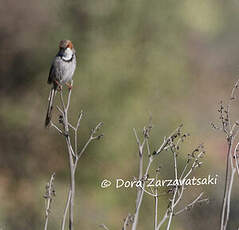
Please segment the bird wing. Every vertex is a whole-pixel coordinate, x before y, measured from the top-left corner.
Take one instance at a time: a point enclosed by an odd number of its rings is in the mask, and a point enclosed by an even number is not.
[[[48,81],[47,80],[48,84],[51,84],[52,83],[54,79],[54,73],[55,75],[54,71],[55,73],[54,69],[54,65],[52,64],[49,72]]]

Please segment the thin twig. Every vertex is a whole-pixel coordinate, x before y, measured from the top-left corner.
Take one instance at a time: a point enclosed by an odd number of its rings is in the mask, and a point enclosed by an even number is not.
[[[62,220],[61,230],[64,230],[65,229],[65,225],[67,213],[68,211],[71,198],[71,190],[68,191],[68,196],[66,204],[64,211],[63,217]]]
[[[105,229],[105,230],[109,230],[109,229],[105,224],[101,224],[100,226],[99,224],[99,227]]]
[[[64,135],[63,131],[59,128],[51,121],[50,122],[50,126],[54,127],[58,132],[60,134],[64,136]]]
[[[199,202],[201,197],[202,197],[204,193],[203,192],[201,193],[190,203],[180,210],[175,212],[174,213],[173,215],[175,216],[180,214],[185,211],[190,209],[191,208],[197,203]],[[204,201],[208,201],[208,199],[204,199]]]
[[[136,230],[137,225],[138,221],[139,213],[142,202],[145,189],[145,183],[143,183],[143,187],[140,189],[142,189],[140,193],[136,208],[136,211],[134,217],[134,221],[132,225],[132,230]],[[153,157],[151,156],[149,159],[147,167],[145,172],[144,177],[147,177],[150,167],[153,161]]]
[[[159,223],[156,229],[159,230],[165,222],[167,220],[168,216],[168,208],[165,212],[164,216],[163,217]]]
[[[71,179],[70,188],[71,192],[69,210],[69,230],[73,230],[74,226],[73,227],[74,221],[74,205],[75,187],[75,179],[74,168],[74,164],[73,155],[74,157],[73,149],[71,143],[71,141],[69,135],[69,130],[68,115],[68,111],[70,102],[71,94],[71,90],[69,90],[67,102],[67,106],[66,107],[64,101],[62,91],[61,89],[60,96],[62,106],[63,116],[63,124],[64,130],[66,134],[65,136],[66,138],[66,142],[68,150],[69,162]]]
[[[129,222],[130,214],[128,214],[124,221],[123,227],[122,230],[127,230],[128,222]]]
[[[50,181],[47,183],[46,188],[46,192],[44,196],[44,197],[47,201],[46,209],[45,214],[45,221],[44,230],[47,230],[48,225],[49,215],[51,210],[51,206],[53,198],[55,195],[54,187],[53,187],[54,185],[53,184],[55,176],[55,174],[54,172],[51,176]]]
[[[154,214],[154,230],[158,229],[157,228],[158,222],[158,192],[156,188],[156,192],[155,196],[156,194],[155,199],[155,206],[154,211],[155,209]]]
[[[74,142],[75,148],[75,153],[79,152],[78,151],[78,142],[77,144],[78,136],[78,128],[79,130],[81,120],[83,115],[83,111],[81,111],[78,119],[77,122],[74,132],[75,140],[75,144]]]
[[[178,187],[177,185],[174,189],[173,200],[172,198],[170,210],[169,219],[167,227],[167,230],[169,230],[169,229],[171,225],[174,209],[175,205],[174,205],[178,189]],[[178,175],[177,160],[177,155],[173,148],[171,148],[172,152],[173,152],[174,166],[174,176],[176,180],[178,179]]]
[[[238,121],[232,122],[231,113],[232,102],[236,99],[236,91],[238,88],[239,82],[239,78],[232,89],[231,94],[227,106],[224,106],[221,101],[221,103],[219,111],[220,115],[219,119],[221,123],[222,129],[221,129],[225,134],[227,142],[228,147],[227,148],[226,169],[225,175],[225,182],[223,198],[220,220],[220,230],[226,230],[229,219],[230,209],[230,204],[232,188],[235,174],[238,169],[237,158],[236,160],[235,153],[237,149],[238,145],[238,143],[236,146],[233,152],[234,141],[237,136],[239,132],[238,125]],[[232,155],[233,153],[234,151],[234,155]],[[234,161],[233,159],[234,156]]]

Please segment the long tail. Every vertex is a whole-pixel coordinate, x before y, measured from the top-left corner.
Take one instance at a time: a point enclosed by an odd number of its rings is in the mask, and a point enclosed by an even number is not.
[[[47,113],[45,121],[45,127],[48,127],[50,123],[52,115],[53,103],[56,89],[55,91],[54,87],[53,86],[50,92],[48,100],[48,104]]]

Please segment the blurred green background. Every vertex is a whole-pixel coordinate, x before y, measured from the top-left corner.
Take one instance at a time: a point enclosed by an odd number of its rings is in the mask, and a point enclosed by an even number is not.
[[[57,1],[1,0],[0,5],[0,106],[0,229],[43,229],[45,202],[43,198],[46,183],[52,172],[56,172],[55,188],[57,194],[54,202],[49,225],[51,229],[59,229],[69,181],[66,147],[63,139],[52,129],[44,129],[44,122],[50,86],[46,83],[51,62],[58,49],[58,42],[63,39],[71,39],[76,49],[78,66],[74,78],[70,119],[75,122],[80,110],[84,110],[85,114],[81,127],[79,144],[82,146],[92,128],[100,121],[104,122],[103,139],[91,145],[81,160],[77,173],[76,220],[77,229],[97,229],[99,224],[104,223],[111,229],[120,229],[124,218],[128,212],[134,213],[135,201],[135,190],[131,189],[100,188],[101,181],[106,178],[113,180],[120,178],[132,179],[137,173],[137,148],[133,132],[133,127],[140,131],[152,115],[154,127],[151,140],[153,149],[159,146],[163,137],[183,123],[186,131],[192,136],[186,146],[187,151],[200,143],[204,143],[207,150],[206,163],[200,175],[218,174],[220,179],[219,184],[215,186],[205,186],[189,196],[189,200],[202,189],[208,193],[211,201],[209,205],[193,209],[174,219],[173,229],[210,229],[218,226],[223,187],[226,144],[223,135],[211,129],[210,122],[218,119],[217,108],[219,100],[228,98],[232,86],[237,79],[239,59],[239,13],[239,4],[237,0],[221,1],[172,0],[164,1],[122,0]],[[139,229],[153,229],[153,199],[146,195],[143,205],[139,223]],[[230,229],[238,228],[236,215],[239,211],[238,187],[234,187]],[[160,162],[167,176],[171,170],[168,162]]]

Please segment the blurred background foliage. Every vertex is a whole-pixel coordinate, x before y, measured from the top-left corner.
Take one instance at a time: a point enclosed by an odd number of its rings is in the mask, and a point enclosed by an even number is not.
[[[239,57],[239,29],[239,4],[236,0],[222,1],[202,1],[190,0],[174,1],[112,0],[84,1],[80,0],[58,1],[1,0],[0,9],[0,75],[0,157],[0,226],[4,229],[33,229],[43,227],[44,215],[44,201],[43,196],[46,182],[52,172],[56,172],[56,196],[50,221],[51,229],[59,229],[60,219],[62,215],[69,181],[66,147],[63,139],[53,129],[44,129],[44,122],[50,86],[46,83],[51,62],[57,50],[59,40],[71,39],[76,47],[78,64],[74,79],[74,86],[72,96],[71,117],[74,122],[80,110],[84,110],[85,114],[80,133],[80,146],[86,140],[90,129],[100,121],[104,122],[104,139],[90,146],[81,161],[77,176],[76,212],[78,229],[96,229],[99,224],[104,223],[112,229],[119,229],[127,212],[134,212],[135,200],[135,191],[131,189],[100,188],[100,182],[105,178],[114,180],[118,178],[132,179],[137,173],[137,148],[132,129],[136,128],[140,131],[152,115],[154,127],[151,140],[154,149],[161,143],[162,138],[182,123],[192,136],[186,147],[186,154],[179,157],[183,159],[191,148],[199,143],[204,143],[207,150],[206,164],[199,175],[218,174],[220,179],[219,185],[202,187],[208,192],[211,202],[207,207],[197,208],[176,218],[173,229],[208,229],[218,224],[223,188],[226,145],[222,135],[210,129],[210,122],[218,119],[217,107],[220,100],[228,97],[233,83],[237,80]],[[153,199],[145,196],[139,229],[148,229],[153,227]],[[234,189],[230,227],[235,229],[238,210],[238,186]],[[166,172],[165,176],[170,175],[170,161],[160,162]],[[192,200],[192,194],[187,197]],[[162,200],[163,206],[167,200]]]

